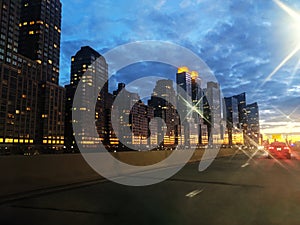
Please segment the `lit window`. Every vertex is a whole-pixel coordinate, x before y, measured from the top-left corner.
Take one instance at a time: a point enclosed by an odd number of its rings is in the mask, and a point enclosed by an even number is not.
[[[72,57],[71,60],[73,62],[76,60]]]
[[[24,5],[25,7],[29,7],[27,6],[30,4],[26,3]]]
[[[34,34],[34,31],[29,31],[29,34],[32,35]]]
[[[52,60],[49,59],[48,62],[50,64],[54,63],[52,61]]]
[[[20,111],[18,110],[16,110],[16,114],[20,114]]]
[[[23,24],[24,26],[27,25],[27,22],[24,22]]]
[[[36,22],[32,21],[31,20],[30,25],[34,25],[35,23]]]
[[[13,139],[6,138],[5,141],[7,143],[13,143]]]

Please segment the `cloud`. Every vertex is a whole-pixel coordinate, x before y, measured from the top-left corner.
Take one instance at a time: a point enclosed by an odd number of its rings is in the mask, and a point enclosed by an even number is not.
[[[70,57],[76,53],[82,45],[90,45],[101,53],[125,43],[142,40],[160,40],[173,42],[188,48],[203,59],[212,70],[220,83],[224,96],[229,96],[243,92],[247,92],[247,99],[248,103],[257,101],[261,110],[262,123],[270,118],[269,110],[274,112],[274,118],[278,123],[282,115],[273,107],[283,109],[287,115],[292,113],[298,103],[300,77],[298,68],[294,68],[299,62],[300,52],[277,72],[271,80],[262,85],[265,80],[274,69],[294,48],[295,40],[291,34],[295,31],[288,24],[291,19],[272,1],[237,0],[233,1],[213,0],[176,0],[172,1],[162,0],[157,1],[147,0],[141,1],[135,0],[127,1],[117,0],[89,1],[87,8],[85,0],[62,0],[64,12],[63,19],[61,65],[61,83],[65,85],[69,78],[70,62]],[[154,65],[150,70],[148,66],[141,64],[131,69],[120,71],[114,78],[114,83],[119,81],[128,82],[144,74],[149,75],[149,71],[159,71],[168,78],[176,77],[172,70]],[[287,3],[296,9],[300,9],[299,1],[294,0]],[[295,110],[294,115],[300,115],[299,110]]]

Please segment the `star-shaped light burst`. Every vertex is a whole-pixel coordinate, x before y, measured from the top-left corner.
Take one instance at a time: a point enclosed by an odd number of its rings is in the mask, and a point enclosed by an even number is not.
[[[290,16],[291,16],[295,23],[295,29],[294,34],[296,39],[297,38],[299,41],[296,45],[295,47],[282,61],[268,76],[264,81],[261,86],[262,86],[268,81],[285,65],[300,49],[300,13],[299,13],[292,9],[288,6],[279,0],[272,0],[282,9]],[[300,65],[300,60],[299,60],[293,71],[292,76],[293,77],[297,71]]]

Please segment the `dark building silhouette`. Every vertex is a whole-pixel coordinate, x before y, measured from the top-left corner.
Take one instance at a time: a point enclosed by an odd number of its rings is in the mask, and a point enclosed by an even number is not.
[[[204,124],[206,124],[207,125],[208,141],[210,144],[221,144],[223,140],[223,135],[222,114],[222,106],[220,88],[219,84],[215,82],[207,82],[207,87],[204,91],[204,107],[203,105],[204,111]]]
[[[192,81],[191,74],[188,68],[186,67],[179,67],[176,76],[176,81],[177,87],[181,87],[177,89],[178,96],[177,103],[177,108],[185,111],[184,114],[190,116],[188,116],[183,120],[185,121],[181,121],[181,125],[183,129],[182,132],[183,136],[181,135],[183,139],[183,143],[180,143],[186,147],[190,147],[191,143],[191,130],[192,114],[188,112],[190,112],[192,106],[189,105],[185,102],[192,98]]]
[[[163,119],[158,121],[157,128],[157,139],[158,143],[162,147],[175,147],[180,143],[181,139],[180,135],[181,131],[179,116],[177,112],[175,102],[176,104],[176,98],[175,91],[173,87],[173,80],[158,80],[152,94],[151,98],[148,102],[148,105],[153,108],[154,112],[154,116]]]
[[[226,119],[226,126],[228,138],[228,143],[229,145],[238,144],[243,144],[243,139],[242,137],[243,133],[241,129],[239,129],[239,119],[238,106],[238,102],[236,98],[232,97],[228,97],[224,98],[224,115],[226,116],[225,121]]]
[[[113,92],[113,103],[114,101],[113,110],[111,107],[111,118],[107,118],[106,120],[113,120],[113,126],[109,125],[112,129],[110,133],[110,147],[120,151],[127,150],[145,150],[150,148],[146,146],[152,145],[150,137],[150,122],[154,115],[153,109],[142,102],[138,94],[127,91],[124,83],[119,83],[117,90]],[[118,145],[116,149],[116,144]]]
[[[239,122],[239,128],[242,129],[243,129],[244,133],[247,129],[247,121],[246,104],[246,93],[242,93],[234,96],[233,97],[237,99],[238,103]]]
[[[247,106],[246,99],[246,93],[242,93],[231,97],[224,98],[225,106],[224,110],[226,114],[226,125],[228,136],[228,144],[232,145],[233,144],[237,144],[254,145],[260,143],[260,130],[259,115],[259,111],[258,104],[254,103]]]
[[[252,145],[259,144],[260,142],[260,131],[259,114],[259,110],[258,105],[256,102],[246,106],[247,118],[247,131],[245,140],[247,145]]]
[[[20,25],[19,46],[19,53],[35,61],[42,66],[42,80],[57,84],[59,80],[59,71],[60,49],[61,25],[61,13],[62,5],[59,0],[53,0],[49,1],[41,0],[21,0],[21,13],[19,27]]]
[[[196,131],[197,139],[197,143],[195,144],[199,145],[203,144],[202,139],[202,128],[204,131],[203,116],[203,94],[201,86],[201,80],[199,77],[198,73],[194,71],[192,71],[191,74],[192,81],[191,85],[192,97],[192,101],[195,108],[194,113],[193,111],[194,124]]]
[[[21,1],[4,0],[0,2],[0,23],[1,27],[0,44],[0,88],[1,92],[0,101],[1,106],[0,117],[0,144],[7,148],[18,151],[32,149],[36,147],[40,149],[56,149],[64,145],[63,131],[64,97],[64,89],[53,83],[43,79],[43,72],[42,64],[39,59],[29,54],[24,54],[20,46],[29,46],[33,43],[36,45],[44,45],[46,39],[40,39],[32,42],[25,38],[25,31],[19,32],[23,27],[27,27],[33,31],[38,31],[34,25],[41,21],[49,21],[49,26],[57,23],[60,27],[60,10],[56,11],[56,15],[59,19],[54,21],[52,15],[44,20],[31,17],[31,15],[42,13],[38,9],[33,12],[25,12],[24,7],[32,7],[39,2],[46,7],[52,7],[53,3],[45,1],[29,1],[25,2]],[[50,69],[57,72],[56,77],[58,80],[58,65]],[[56,39],[58,47],[60,43],[60,39]],[[34,35],[29,30],[27,35]]]
[[[71,67],[70,84],[65,86],[66,90],[65,117],[65,136],[67,149],[78,149],[75,140],[72,122],[77,122],[72,119],[72,110],[91,111],[91,110],[95,111],[96,126],[99,138],[90,137],[89,130],[83,130],[78,134],[81,145],[91,147],[97,147],[97,144],[101,141],[105,142],[108,130],[107,129],[105,118],[107,113],[105,105],[105,99],[108,94],[108,87],[107,83],[108,75],[108,69],[107,64],[103,56],[89,46],[83,46],[71,59]],[[94,93],[98,95],[98,100],[96,106],[88,106],[88,108],[83,107],[79,109],[73,107],[74,96],[79,83],[81,80],[83,83],[83,89],[88,86],[93,87],[97,85],[96,80],[97,78],[97,82],[105,83],[105,84],[100,93]],[[84,90],[80,100],[80,101],[90,103],[90,97],[86,95]],[[76,121],[84,124],[84,117],[82,121]]]

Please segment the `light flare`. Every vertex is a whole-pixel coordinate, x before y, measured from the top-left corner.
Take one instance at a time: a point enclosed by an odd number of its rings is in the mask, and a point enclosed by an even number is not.
[[[260,88],[268,81],[286,64],[300,49],[300,40],[299,40],[297,45],[282,61],[268,76],[262,83],[260,86]],[[300,37],[300,14],[282,2],[278,0],[273,0],[276,4],[290,16],[292,17],[297,25],[297,30]],[[299,66],[299,63],[298,62],[297,67]],[[294,70],[294,73],[296,73],[296,70]],[[299,39],[299,37],[296,38]]]
[[[288,62],[300,49],[300,43],[289,55],[284,58],[282,62],[274,69],[262,83],[260,87],[261,87],[268,81],[270,81],[273,76]]]
[[[294,19],[300,24],[300,14],[295,11],[286,5],[282,2],[278,0],[274,0],[275,3],[282,9],[286,12]]]

